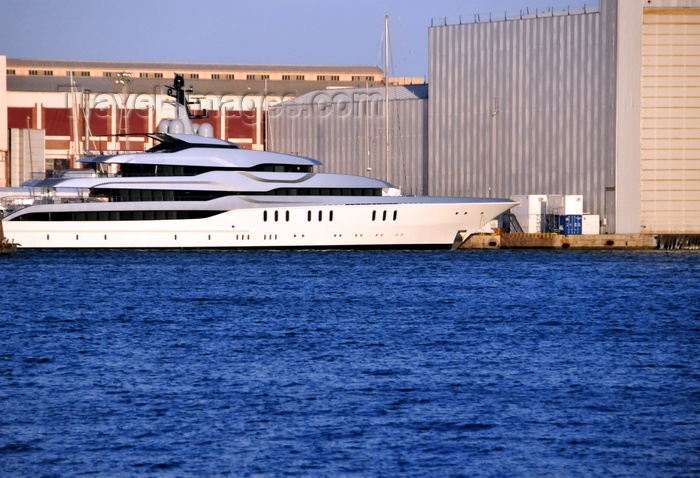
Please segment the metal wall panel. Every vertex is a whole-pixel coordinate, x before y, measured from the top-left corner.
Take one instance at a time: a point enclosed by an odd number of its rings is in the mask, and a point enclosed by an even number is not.
[[[644,8],[642,31],[641,106],[641,220],[643,232],[654,233],[700,233],[700,54],[700,8],[658,8]],[[700,2],[685,2],[699,7]]]
[[[405,195],[424,194],[426,187],[427,143],[427,99],[403,99],[390,101],[390,159],[387,167],[385,140],[385,123],[383,94],[368,101],[362,96],[363,90],[338,90],[334,92],[320,92],[315,98],[324,97],[323,101],[312,101],[301,104],[295,101],[270,108],[268,150],[302,155],[318,159],[325,165],[317,171],[325,172],[362,175],[388,181],[402,190]],[[395,96],[390,87],[390,99]]]
[[[44,176],[46,170],[45,157],[45,130],[41,129],[17,129],[13,128],[9,130],[10,139],[9,160],[9,168],[10,172],[8,187],[19,187],[25,181]]]
[[[602,2],[601,11],[535,18],[430,27],[429,32],[430,60],[429,103],[429,194],[434,195],[465,195],[503,197],[520,194],[582,194],[585,211],[606,217],[605,197],[606,189],[614,188],[615,132],[615,12],[608,2]]]

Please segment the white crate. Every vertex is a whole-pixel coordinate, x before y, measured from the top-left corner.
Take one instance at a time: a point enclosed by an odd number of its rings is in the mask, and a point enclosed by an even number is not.
[[[600,234],[600,215],[586,214],[582,216],[582,234],[587,235],[596,235]]]
[[[546,212],[547,195],[514,195],[509,198],[520,203],[519,205],[512,208],[510,213],[514,214],[519,223],[522,228],[523,232],[530,233],[544,232],[545,224],[544,216]]]
[[[563,216],[566,215],[583,215],[583,195],[547,195],[547,207],[546,214]]]

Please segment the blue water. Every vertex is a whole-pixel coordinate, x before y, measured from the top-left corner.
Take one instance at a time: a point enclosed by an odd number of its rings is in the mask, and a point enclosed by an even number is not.
[[[524,476],[679,477],[700,475],[700,254],[691,252],[467,251],[258,251],[254,252],[168,251],[23,251],[0,262],[0,477],[109,476],[342,476],[359,477]]]

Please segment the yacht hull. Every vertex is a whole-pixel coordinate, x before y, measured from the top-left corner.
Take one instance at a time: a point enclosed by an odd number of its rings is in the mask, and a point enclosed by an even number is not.
[[[477,231],[487,222],[512,207],[515,203],[505,200],[477,200],[449,198],[449,202],[418,202],[358,204],[298,205],[279,203],[262,204],[231,210],[200,219],[107,221],[3,221],[6,237],[23,248],[62,249],[76,248],[101,249],[146,248],[334,248],[451,247],[457,235],[465,237]],[[105,204],[94,207],[106,208]]]

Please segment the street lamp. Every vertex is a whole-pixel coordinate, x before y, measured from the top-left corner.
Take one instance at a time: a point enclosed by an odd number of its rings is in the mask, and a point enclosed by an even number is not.
[[[132,74],[131,72],[117,72],[115,83],[122,85],[122,101],[123,113],[120,112],[118,131],[119,134],[125,133],[126,143],[125,147],[128,152],[130,146],[129,144],[127,111],[128,87],[133,81],[131,78]]]

